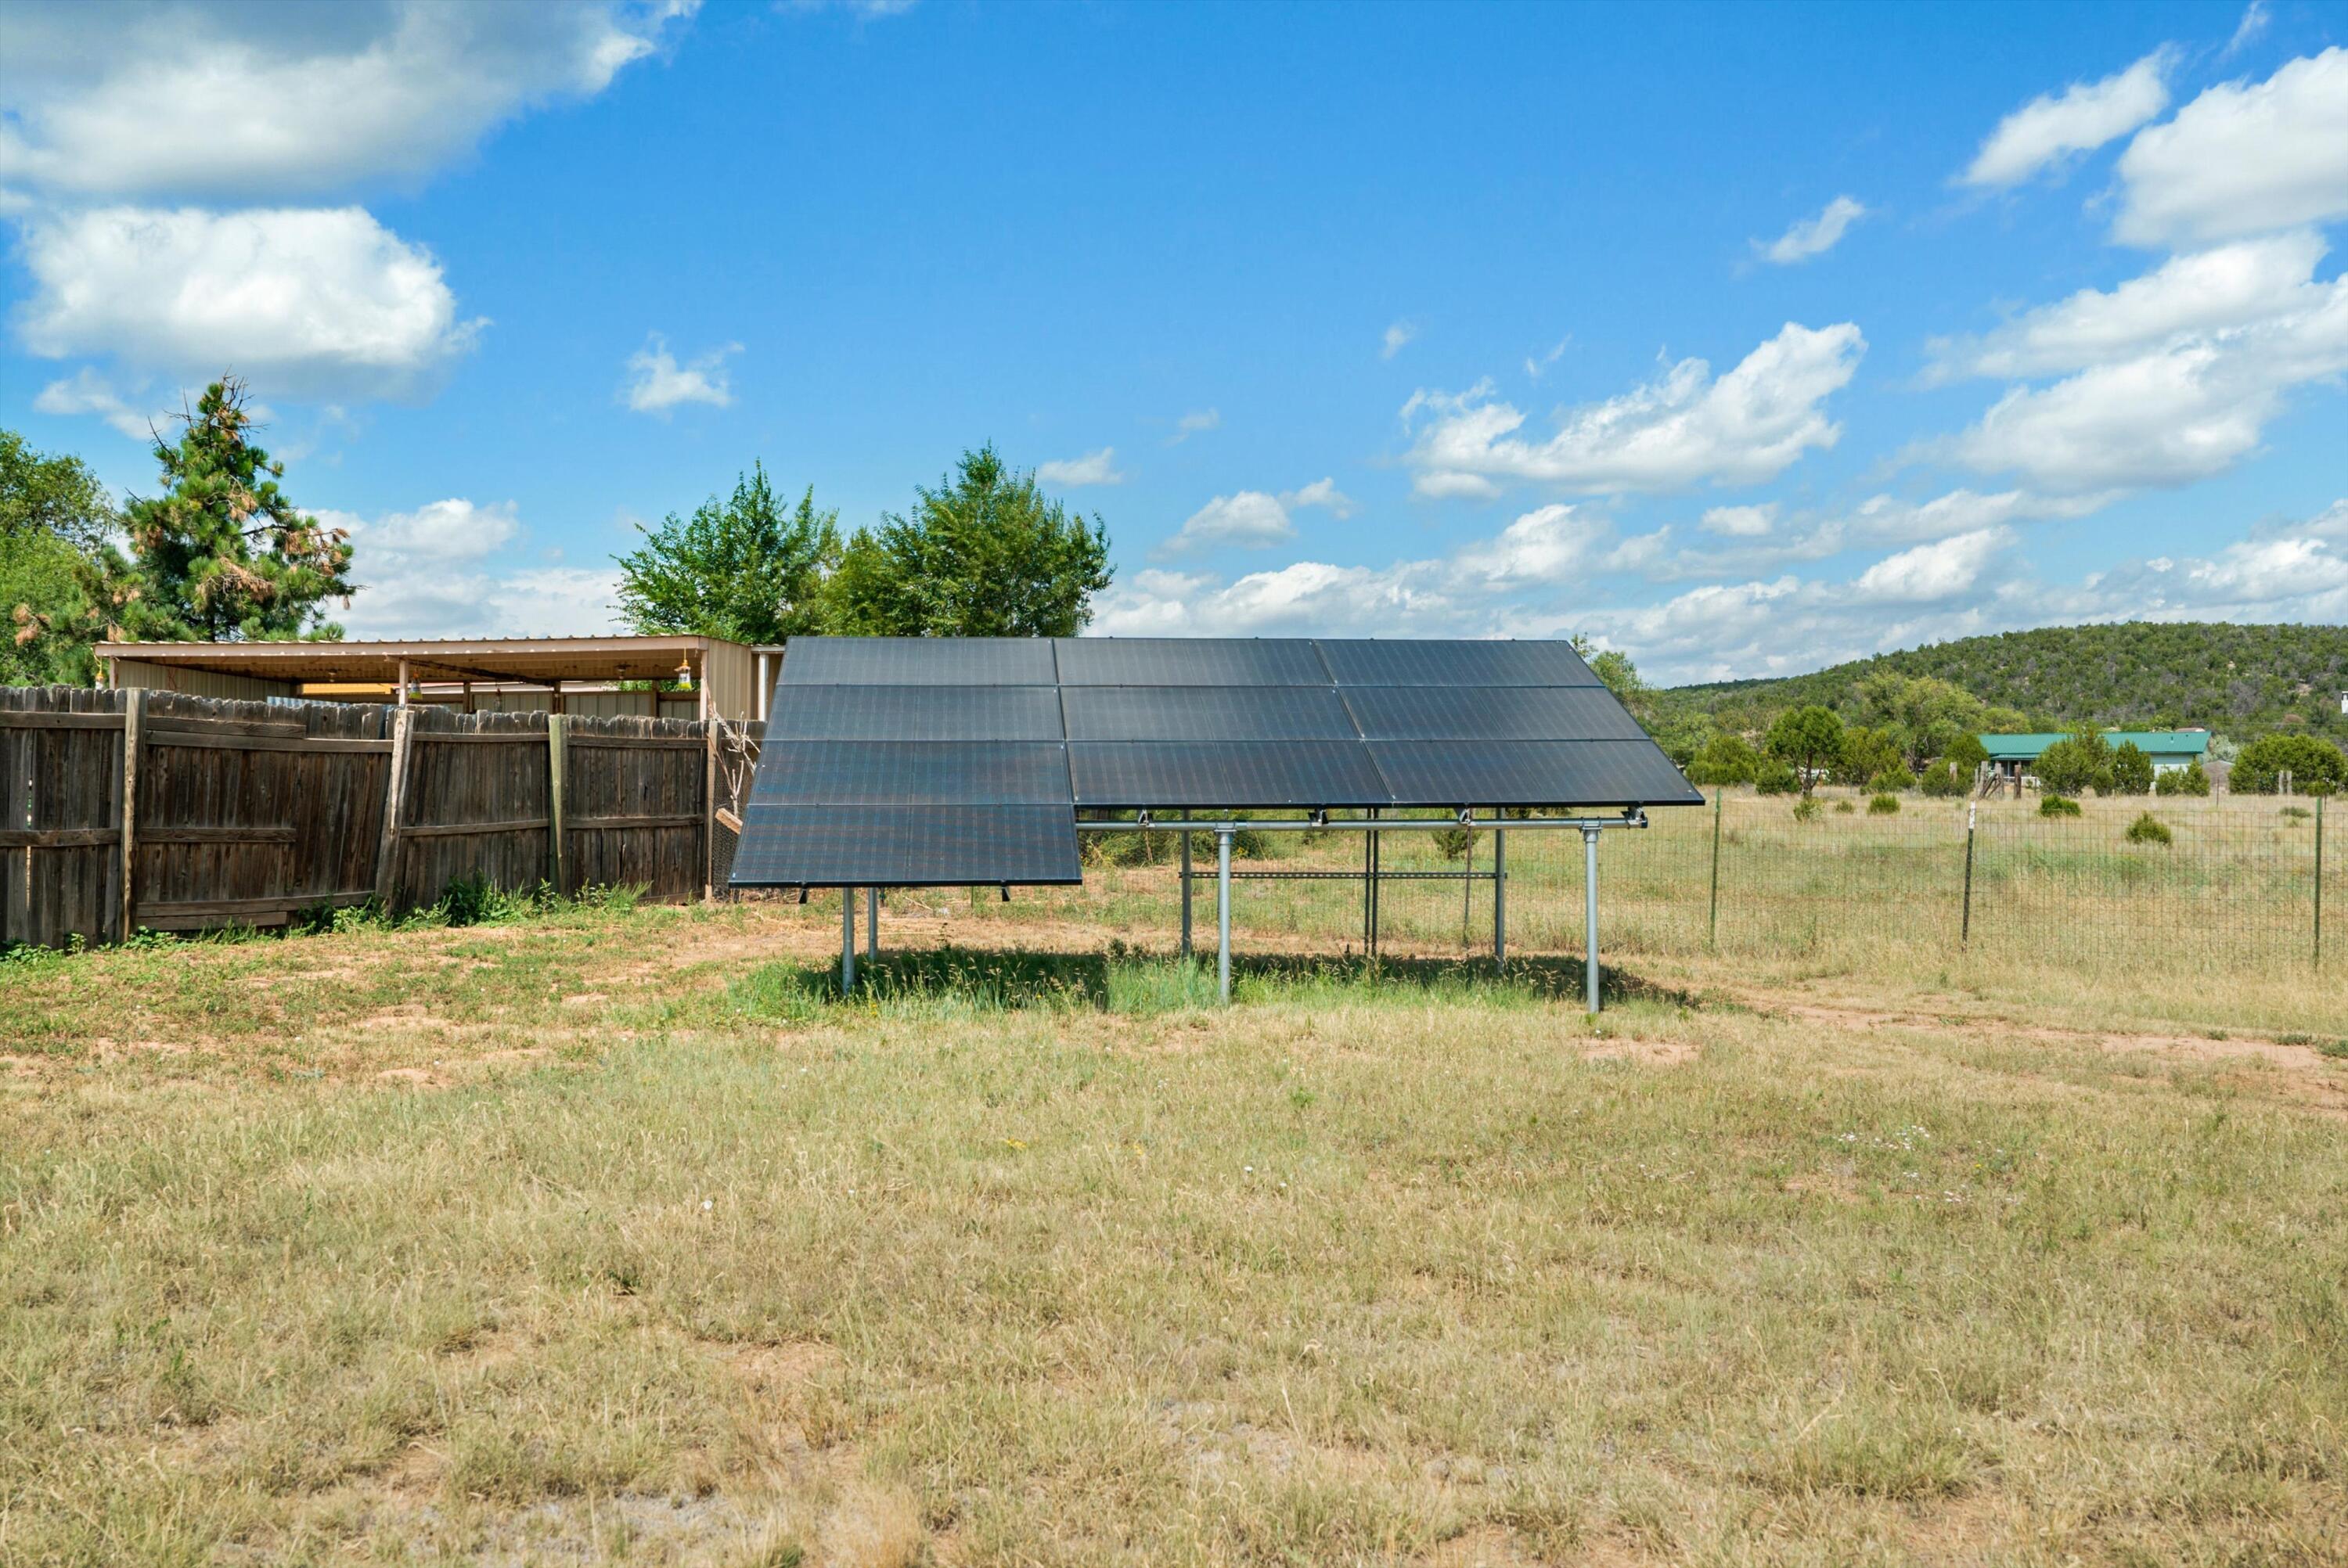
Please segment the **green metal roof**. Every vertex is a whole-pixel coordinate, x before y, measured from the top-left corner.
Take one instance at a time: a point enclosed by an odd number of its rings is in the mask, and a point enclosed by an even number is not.
[[[2102,733],[2106,743],[2116,748],[2124,743],[2132,743],[2148,755],[2206,755],[2210,737],[2205,731],[2133,732],[2108,730]],[[2069,737],[2066,732],[2011,734],[1981,734],[1978,738],[1993,761],[2033,761],[2052,744]]]

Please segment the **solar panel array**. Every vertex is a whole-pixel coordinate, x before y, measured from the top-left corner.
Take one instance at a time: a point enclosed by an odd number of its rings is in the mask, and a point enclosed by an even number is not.
[[[1077,809],[1198,812],[1424,807],[1625,807],[1700,802],[1701,798],[1569,645],[1558,642],[1136,639],[807,639],[792,641],[786,657],[731,877],[736,886],[920,886],[1074,883],[1079,879],[1075,823]]]

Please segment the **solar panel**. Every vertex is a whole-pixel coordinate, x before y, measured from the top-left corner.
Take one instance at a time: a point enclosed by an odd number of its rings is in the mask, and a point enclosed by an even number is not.
[[[1069,753],[1077,804],[1088,807],[1159,807],[1217,808],[1386,805],[1392,801],[1377,771],[1357,741],[1251,743],[1070,743]]]
[[[752,797],[803,804],[1068,804],[1071,799],[1064,745],[1056,743],[816,741],[776,745],[762,757]]]
[[[1508,806],[1521,805],[1627,806],[1636,804],[1702,804],[1703,796],[1690,787],[1652,740],[1567,742],[1487,742],[1468,748],[1452,742],[1369,742],[1367,747],[1401,804]]]
[[[1058,692],[1051,686],[812,685],[790,689],[787,700],[776,705],[767,733],[769,742],[830,740],[879,741],[1006,741],[1060,742],[1063,733]]]
[[[1363,736],[1371,740],[1486,741],[1490,740],[1645,740],[1645,733],[1605,687],[1518,687],[1360,686],[1343,689],[1344,699]]]
[[[1076,638],[1056,641],[1060,683],[1066,687],[1099,685],[1251,687],[1272,685],[1328,685],[1329,676],[1312,641],[1299,639],[1231,640]]]
[[[1324,683],[1312,686],[1270,686],[1231,689],[1202,686],[1071,686],[1062,689],[1067,735],[1073,741],[1240,742],[1282,740],[1354,740],[1358,732],[1336,692]]]
[[[1051,643],[1040,639],[994,638],[804,638],[792,641],[785,654],[779,687],[821,684],[862,685],[1055,685],[1056,679]]]
[[[752,801],[745,815],[745,833],[735,857],[732,879],[736,885],[827,886],[1075,884],[1081,879],[1073,810],[1067,806],[786,805]]]
[[[1601,683],[1570,645],[1560,641],[1323,640],[1317,645],[1335,682],[1341,688],[1361,685],[1425,685],[1461,687],[1584,686]]]
[[[1126,639],[798,639],[788,651],[731,879],[741,886],[878,886],[1076,882],[1076,809],[1236,810],[1385,807],[1621,806],[1699,803],[1702,799],[1568,645],[1555,642]]]

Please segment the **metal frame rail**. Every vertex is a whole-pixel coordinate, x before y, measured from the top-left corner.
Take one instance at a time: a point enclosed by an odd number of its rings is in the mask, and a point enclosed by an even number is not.
[[[1477,824],[1473,810],[1461,810],[1455,817],[1330,819],[1321,813],[1303,820],[1182,819],[1159,822],[1146,811],[1131,821],[1076,821],[1077,832],[1172,832],[1181,836],[1182,955],[1190,953],[1192,864],[1189,840],[1192,833],[1214,833],[1217,842],[1218,998],[1228,1004],[1231,994],[1231,883],[1235,880],[1266,879],[1351,878],[1354,873],[1280,872],[1234,873],[1230,866],[1233,836],[1241,831],[1313,833],[1364,832],[1366,951],[1375,953],[1378,884],[1386,879],[1492,880],[1495,889],[1495,957],[1505,959],[1505,833],[1526,831],[1579,831],[1585,847],[1585,1000],[1590,1014],[1601,1011],[1601,966],[1599,949],[1598,845],[1600,834],[1610,829],[1645,829],[1649,825],[1643,808],[1632,808],[1616,816],[1507,819],[1491,825],[1495,835],[1494,871],[1383,873],[1379,868],[1378,841],[1386,832],[1442,831]],[[853,989],[856,958],[854,888],[842,888],[842,993]],[[868,888],[867,961],[878,958],[878,889]]]

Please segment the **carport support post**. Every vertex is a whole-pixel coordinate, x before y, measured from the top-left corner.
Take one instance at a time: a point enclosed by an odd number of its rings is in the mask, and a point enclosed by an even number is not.
[[[1179,956],[1186,960],[1192,956],[1192,940],[1193,876],[1191,835],[1185,831],[1179,834],[1180,907],[1180,935]]]
[[[844,997],[853,989],[855,978],[855,888],[844,886],[841,889],[842,913],[841,991]]]
[[[1227,1005],[1231,996],[1231,867],[1232,831],[1228,825],[1217,830],[1218,848],[1219,998]]]
[[[1586,1009],[1593,1017],[1601,1010],[1601,976],[1598,933],[1599,929],[1598,854],[1600,832],[1596,827],[1583,827],[1582,832],[1585,847],[1585,964]]]

